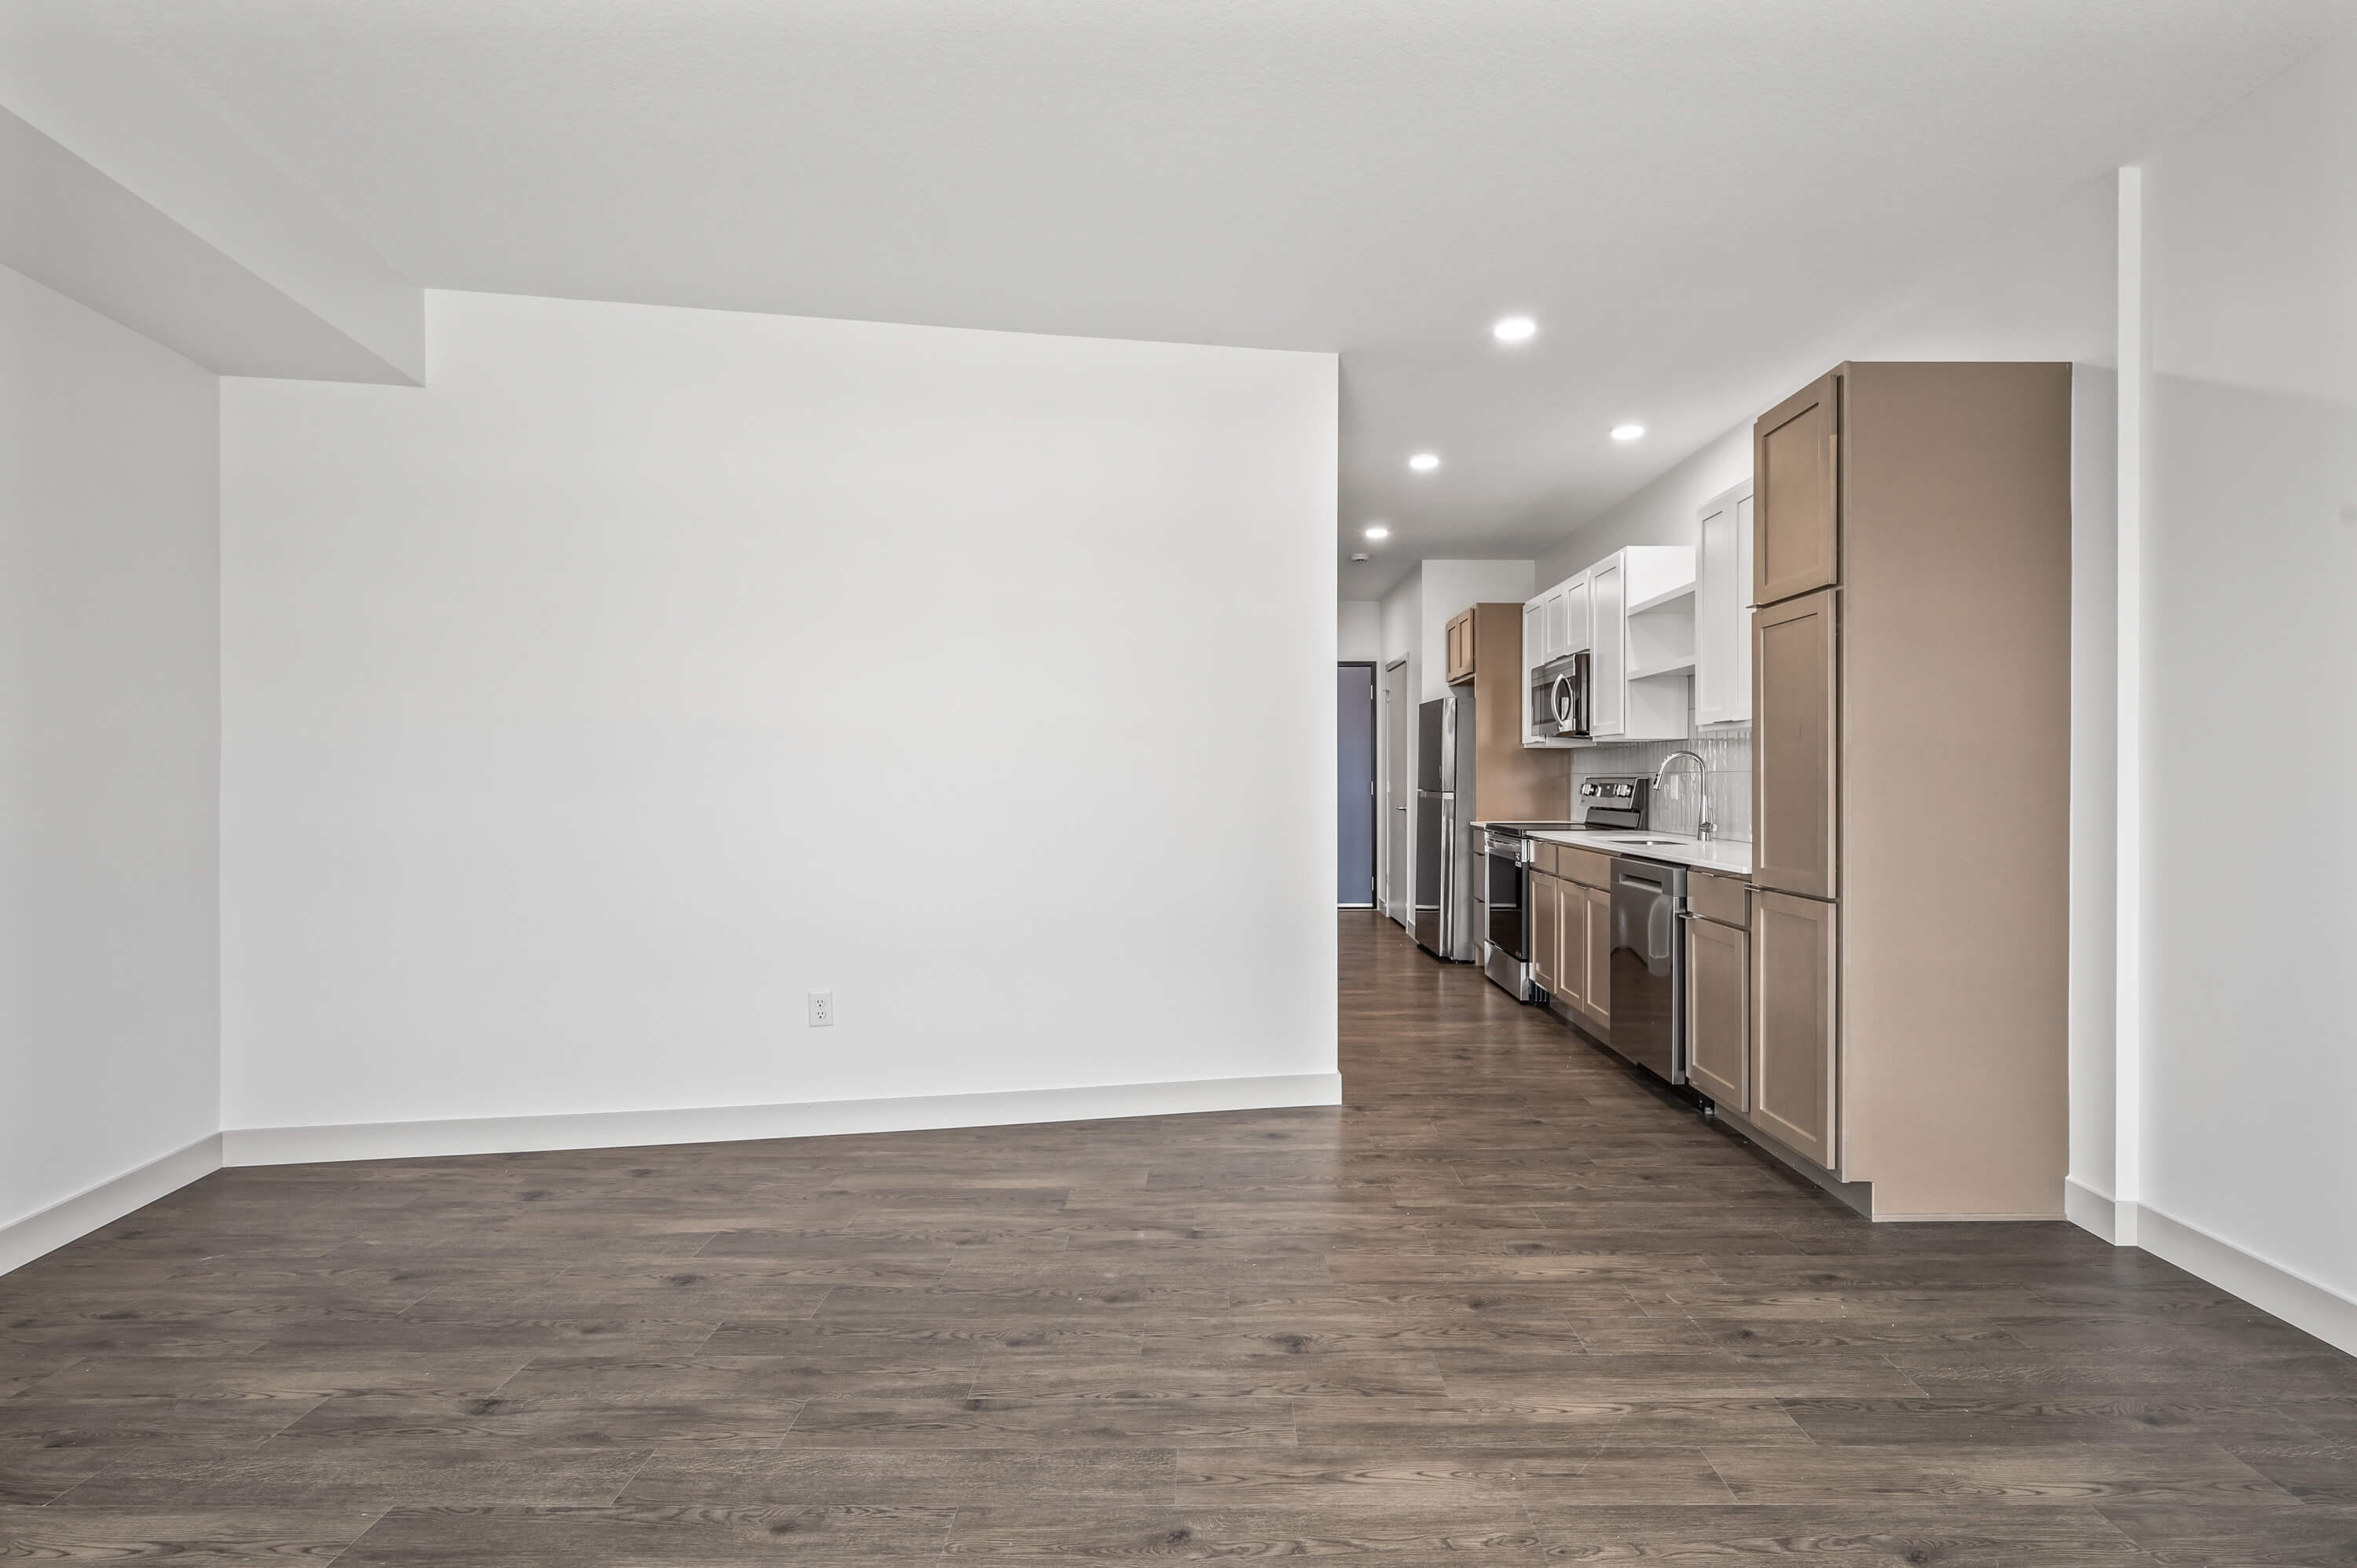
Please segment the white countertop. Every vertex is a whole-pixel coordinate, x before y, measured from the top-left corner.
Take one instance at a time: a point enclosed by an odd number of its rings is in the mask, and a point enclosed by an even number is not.
[[[1748,877],[1751,868],[1751,843],[1741,841],[1699,841],[1665,833],[1582,830],[1534,830],[1527,834],[1530,838],[1625,857],[1650,860]],[[1642,838],[1673,842],[1639,844],[1633,841]]]

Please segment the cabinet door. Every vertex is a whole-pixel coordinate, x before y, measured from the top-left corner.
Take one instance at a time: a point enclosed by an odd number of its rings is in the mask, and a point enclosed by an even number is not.
[[[1557,951],[1555,961],[1560,988],[1556,993],[1574,1004],[1586,1005],[1587,952],[1585,939],[1586,906],[1583,888],[1559,878],[1553,886],[1558,913],[1555,927]]]
[[[1736,528],[1738,554],[1737,579],[1741,587],[1742,604],[1745,610],[1754,607],[1758,602],[1756,588],[1756,500],[1753,486],[1747,484],[1739,490],[1736,505]],[[1748,636],[1742,639],[1745,677],[1742,685],[1742,698],[1748,714],[1749,690],[1749,648]]]
[[[1836,1160],[1836,908],[1829,903],[1776,892],[1754,893],[1751,1118],[1767,1134],[1829,1169]]]
[[[1551,993],[1561,994],[1562,988],[1557,971],[1559,934],[1559,884],[1556,877],[1534,871],[1529,875],[1526,894],[1531,908],[1531,956],[1534,981]]]
[[[1609,892],[1602,889],[1575,887],[1571,890],[1582,897],[1586,907],[1586,1005],[1601,1021],[1609,1021],[1610,1014],[1610,958],[1613,942],[1611,929],[1612,908]]]
[[[1705,505],[1698,518],[1695,636],[1694,715],[1696,725],[1724,724],[1749,713],[1748,676],[1739,705],[1735,699],[1735,678],[1738,664],[1738,647],[1748,650],[1749,628],[1742,605],[1749,597],[1749,585],[1738,582],[1738,554],[1736,539],[1735,493],[1731,491]]]
[[[1626,701],[1625,576],[1619,560],[1593,568],[1588,575],[1588,596],[1592,617],[1590,736],[1598,739],[1620,735],[1625,728]]]
[[[1521,671],[1516,677],[1519,693],[1517,700],[1520,706],[1522,740],[1526,746],[1543,744],[1534,728],[1535,716],[1531,704],[1531,671],[1545,661],[1541,657],[1544,619],[1542,605],[1531,604],[1524,607],[1522,618]]]
[[[1839,536],[1838,459],[1840,376],[1836,371],[1811,385],[1757,420],[1754,430],[1754,489],[1756,506],[1755,603],[1765,606],[1838,582]]]
[[[1687,950],[1689,1073],[1693,1086],[1717,1102],[1740,1114],[1749,1112],[1749,937],[1743,929],[1696,918],[1686,922]]]
[[[1567,585],[1565,595],[1563,631],[1557,650],[1557,656],[1590,650],[1593,644],[1592,583],[1589,575],[1584,574]]]
[[[1753,789],[1755,885],[1817,898],[1835,897],[1836,867],[1837,590],[1824,591],[1753,612]]]

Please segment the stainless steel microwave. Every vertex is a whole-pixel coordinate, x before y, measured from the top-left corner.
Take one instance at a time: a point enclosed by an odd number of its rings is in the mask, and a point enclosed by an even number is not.
[[[1590,732],[1590,654],[1585,650],[1551,661],[1533,673],[1531,697],[1533,731],[1539,738],[1586,739]]]

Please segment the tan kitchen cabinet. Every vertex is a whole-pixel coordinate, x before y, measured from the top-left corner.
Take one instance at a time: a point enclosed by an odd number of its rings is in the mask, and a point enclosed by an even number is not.
[[[1609,1020],[1610,897],[1608,889],[1611,863],[1609,856],[1566,845],[1551,846],[1560,875],[1550,876],[1555,983],[1545,986],[1552,997],[1566,1004],[1574,1016],[1604,1026]]]
[[[1723,1109],[1748,1113],[1750,1105],[1750,939],[1745,929],[1698,917],[1686,922],[1689,1077],[1694,1087]]]
[[[1584,936],[1586,909],[1583,889],[1570,881],[1559,879],[1555,886],[1558,910],[1555,925],[1557,947],[1556,972],[1562,986],[1557,994],[1576,1008],[1585,1008],[1587,987],[1587,953]]]
[[[1458,683],[1473,679],[1477,671],[1477,650],[1474,611],[1469,607],[1446,622],[1447,682]]]
[[[1754,615],[1754,884],[1758,886],[1824,899],[1835,896],[1837,590],[1826,589],[1760,610]]]
[[[1752,679],[1754,866],[1750,931],[1749,1109],[1726,1100],[1731,1118],[1878,1218],[2061,1218],[2068,1139],[2067,1091],[2072,367],[2063,363],[1846,363],[1761,416],[1754,427]],[[1693,1004],[1717,1010],[1733,941],[1695,923]]]
[[[1604,888],[1584,887],[1577,889],[1584,896],[1586,966],[1584,995],[1586,1008],[1601,1024],[1609,1024],[1611,997],[1610,972],[1612,905],[1609,892]]]
[[[1842,371],[1834,371],[1792,396],[1756,422],[1754,435],[1754,604],[1763,606],[1833,585],[1838,580],[1840,508],[1838,450]]]
[[[1837,916],[1834,904],[1765,889],[1755,896],[1750,1080],[1753,1098],[1749,1112],[1757,1125],[1792,1150],[1830,1168],[1836,1163],[1835,959]]]
[[[1531,960],[1534,981],[1551,994],[1562,994],[1564,989],[1559,971],[1562,890],[1564,885],[1555,876],[1534,868],[1528,878],[1528,896],[1531,908]]]
[[[1445,623],[1448,682],[1470,686],[1474,709],[1475,793],[1470,813],[1474,821],[1554,820],[1561,815],[1567,795],[1568,756],[1563,753],[1526,747],[1528,686],[1521,661],[1524,630],[1523,606],[1484,602],[1471,606]]]

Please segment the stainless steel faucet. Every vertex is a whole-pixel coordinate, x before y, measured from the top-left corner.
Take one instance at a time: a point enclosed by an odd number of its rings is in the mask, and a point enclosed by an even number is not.
[[[1653,790],[1658,796],[1671,766],[1682,757],[1694,762],[1699,794],[1699,805],[1697,839],[1708,843],[1715,834],[1717,824],[1710,820],[1707,779],[1707,765],[1698,754],[1689,750],[1678,750],[1664,757],[1657,770],[1653,783]]]

